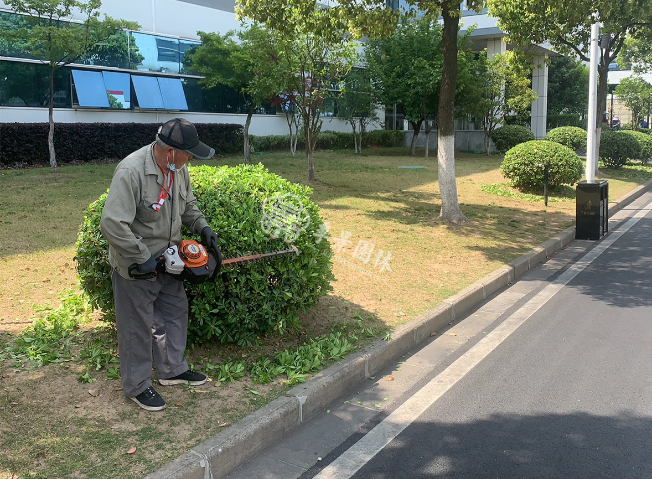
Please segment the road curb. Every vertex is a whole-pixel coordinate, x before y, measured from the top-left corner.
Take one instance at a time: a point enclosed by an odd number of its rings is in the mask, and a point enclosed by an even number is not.
[[[150,475],[145,479],[218,479],[224,477],[240,465],[279,440],[302,423],[308,420],[356,384],[372,376],[390,362],[413,349],[433,333],[459,318],[489,296],[515,280],[528,270],[543,262],[555,252],[563,248],[575,238],[575,227],[571,226],[512,262],[492,272],[408,323],[393,331],[390,341],[378,340],[357,353],[317,374],[305,383],[293,388],[284,396],[277,399],[202,443]],[[609,205],[609,216],[614,214],[652,188],[652,179]]]

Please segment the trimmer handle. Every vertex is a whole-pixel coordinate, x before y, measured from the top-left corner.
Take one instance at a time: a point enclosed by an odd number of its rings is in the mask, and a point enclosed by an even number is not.
[[[140,273],[138,267],[140,266],[136,263],[134,263],[128,267],[128,273],[131,278],[136,279],[146,280],[154,278],[160,273],[165,272],[165,259],[163,255],[160,255],[156,260],[157,265],[154,271],[145,273]]]

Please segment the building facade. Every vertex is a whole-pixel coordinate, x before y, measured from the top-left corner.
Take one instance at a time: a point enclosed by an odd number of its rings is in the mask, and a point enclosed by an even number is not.
[[[109,43],[78,62],[57,70],[55,78],[55,121],[64,123],[85,122],[125,122],[160,123],[177,116],[183,116],[194,122],[244,123],[246,114],[241,96],[235,91],[225,87],[203,90],[198,83],[201,78],[184,66],[184,54],[199,43],[198,31],[225,33],[241,26],[235,15],[235,0],[104,0],[100,14],[137,22],[141,26],[138,31],[119,32]],[[0,122],[47,122],[47,66],[14,46],[0,44]],[[476,50],[488,49],[489,55],[503,52],[510,47],[504,42],[505,34],[497,28],[496,21],[484,12],[467,11],[463,2],[463,28],[475,25],[472,36]],[[544,61],[549,51],[542,47],[533,70],[533,89],[540,95],[532,107],[532,129],[538,139],[545,136],[545,117],[547,105],[547,67]],[[286,116],[277,113],[275,108],[268,106],[256,112],[249,131],[255,135],[287,134]],[[16,14],[0,0],[0,28],[17,28],[25,18]],[[326,111],[323,130],[350,131],[349,124]],[[381,122],[387,128],[403,129],[405,124],[394,117],[385,119],[381,111]],[[461,121],[456,128],[468,130],[473,128]],[[401,1],[394,1],[389,4],[395,8],[401,8]],[[67,21],[83,21],[82,16],[74,16]]]

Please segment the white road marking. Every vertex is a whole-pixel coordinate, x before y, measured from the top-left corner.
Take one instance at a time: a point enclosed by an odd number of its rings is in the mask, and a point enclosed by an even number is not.
[[[451,388],[567,284],[590,264],[642,218],[652,210],[651,201],[616,231],[610,234],[588,253],[537,294],[527,303],[507,319],[400,406],[367,434],[320,472],[314,479],[346,479],[351,477]]]

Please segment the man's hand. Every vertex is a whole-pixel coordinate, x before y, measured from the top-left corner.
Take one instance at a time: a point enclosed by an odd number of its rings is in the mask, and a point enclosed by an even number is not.
[[[150,258],[145,262],[137,265],[137,270],[139,274],[143,274],[152,273],[156,270],[158,264],[154,256],[150,256]]]
[[[150,256],[150,257],[146,262],[138,264],[136,263],[132,264],[128,269],[129,276],[136,279],[150,279],[156,276],[159,263],[154,256]]]
[[[201,243],[208,248],[212,249],[215,251],[219,251],[217,244],[217,234],[209,227],[211,226],[207,226],[202,229],[201,234]]]

